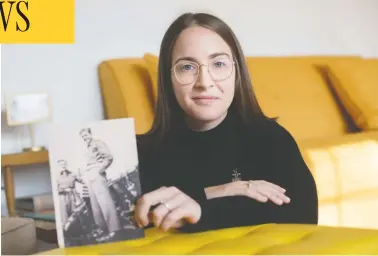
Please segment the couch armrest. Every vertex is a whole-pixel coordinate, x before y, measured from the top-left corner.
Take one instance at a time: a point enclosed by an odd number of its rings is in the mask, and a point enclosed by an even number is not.
[[[318,187],[319,203],[322,212],[319,213],[320,217],[320,221],[327,218],[333,214],[337,216],[337,223],[325,223],[328,224],[334,224],[363,227],[373,227],[378,228],[378,218],[373,216],[378,216],[378,131],[372,132],[364,132],[356,134],[351,134],[329,140],[300,143],[301,150],[304,158],[314,176]]]
[[[365,132],[353,134],[349,134],[341,137],[325,140],[310,141],[299,143],[303,156],[314,176],[318,184],[320,202],[324,203],[330,200],[332,201],[341,196],[353,196],[357,192],[365,191],[365,193],[374,191],[378,192],[378,131],[372,132]]]

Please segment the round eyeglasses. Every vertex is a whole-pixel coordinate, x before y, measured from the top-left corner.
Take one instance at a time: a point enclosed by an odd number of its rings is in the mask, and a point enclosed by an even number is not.
[[[207,65],[203,64],[199,64],[195,62],[186,60],[181,60],[174,65],[173,70],[175,76],[179,83],[184,85],[194,83],[198,78],[200,71],[200,66],[207,66],[208,73],[214,81],[221,81],[226,79],[230,77],[234,69],[234,62],[227,57],[219,58],[210,61]]]

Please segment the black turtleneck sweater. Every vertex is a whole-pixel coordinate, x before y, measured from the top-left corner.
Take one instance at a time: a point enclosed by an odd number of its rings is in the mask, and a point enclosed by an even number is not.
[[[315,181],[303,159],[296,143],[290,133],[275,121],[267,120],[248,128],[229,114],[221,124],[211,130],[198,132],[185,129],[172,136],[155,149],[143,150],[138,146],[142,192],[145,193],[156,189],[162,186],[175,186],[194,199],[200,204],[202,211],[201,219],[197,224],[184,226],[183,231],[199,231],[267,223],[301,223],[318,224],[318,201]],[[271,202],[262,203],[245,196],[233,196],[211,199],[206,199],[204,188],[232,182],[235,174],[242,180],[265,180],[276,184],[286,189],[286,194],[292,201],[288,204],[279,206]]]

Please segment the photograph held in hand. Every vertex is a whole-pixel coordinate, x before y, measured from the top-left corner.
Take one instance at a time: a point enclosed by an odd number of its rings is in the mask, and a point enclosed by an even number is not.
[[[57,227],[58,242],[60,247],[68,247],[135,239],[144,237],[144,230],[137,227],[134,218],[135,203],[141,194],[141,186],[139,176],[139,167],[133,119],[123,119],[94,122],[89,124],[71,125],[52,125],[50,130],[49,153]]]

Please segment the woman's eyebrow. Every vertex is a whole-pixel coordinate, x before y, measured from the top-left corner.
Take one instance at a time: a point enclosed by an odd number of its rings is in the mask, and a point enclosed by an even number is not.
[[[228,53],[224,52],[216,52],[218,53],[214,53],[210,55],[209,56],[210,59],[215,58],[219,56],[224,56],[222,55],[229,57],[230,59],[230,55]]]
[[[175,64],[180,61],[185,60],[195,62],[197,62],[195,58],[191,57],[181,57],[177,59],[174,63]]]
[[[208,58],[211,59],[215,58],[219,56],[226,56],[230,58],[230,55],[228,53],[224,52],[218,52],[210,54]],[[198,63],[198,62],[195,58],[187,56],[185,57],[181,57],[177,59],[174,63],[174,65],[178,62],[184,60],[190,61]]]

